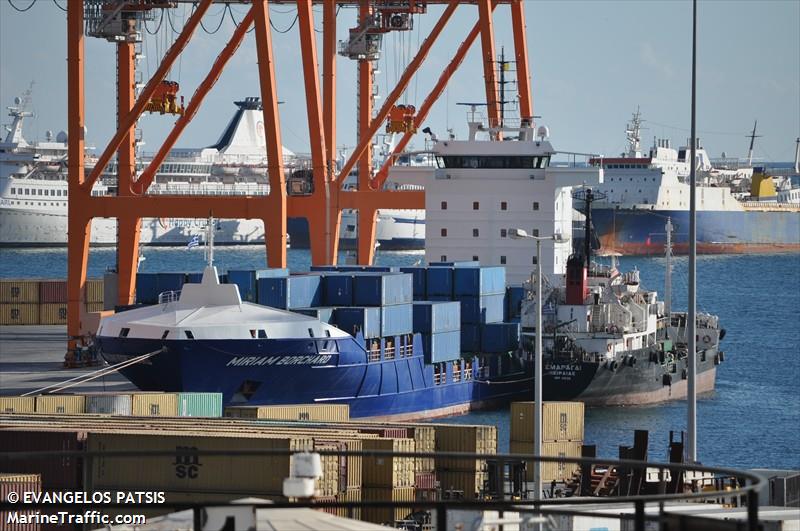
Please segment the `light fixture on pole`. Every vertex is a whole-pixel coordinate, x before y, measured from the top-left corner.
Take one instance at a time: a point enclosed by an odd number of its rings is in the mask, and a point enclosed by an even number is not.
[[[536,292],[537,296],[536,311],[536,335],[534,359],[534,402],[535,406],[534,425],[534,454],[539,458],[542,454],[542,394],[543,382],[542,375],[543,371],[542,322],[542,286],[541,263],[541,241],[567,242],[570,238],[563,238],[560,233],[544,237],[529,235],[525,230],[517,228],[510,228],[507,233],[511,239],[532,239],[536,241]],[[541,461],[534,461],[534,500],[541,499],[542,490]]]

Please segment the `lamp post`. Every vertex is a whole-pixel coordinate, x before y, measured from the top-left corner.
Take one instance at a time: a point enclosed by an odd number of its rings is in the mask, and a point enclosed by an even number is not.
[[[536,291],[537,295],[536,314],[536,335],[534,359],[534,401],[535,405],[534,426],[534,454],[540,458],[542,452],[542,401],[543,375],[542,318],[542,286],[541,263],[541,241],[546,240],[551,240],[555,242],[569,241],[559,234],[543,237],[529,235],[525,230],[517,228],[511,228],[507,231],[511,239],[532,239],[536,241]],[[534,464],[534,500],[540,500],[542,492],[541,462],[537,460]]]

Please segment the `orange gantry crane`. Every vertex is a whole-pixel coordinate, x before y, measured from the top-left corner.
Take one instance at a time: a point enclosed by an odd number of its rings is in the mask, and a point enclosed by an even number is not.
[[[373,262],[377,209],[424,209],[424,192],[382,190],[392,160],[403,151],[480,35],[489,126],[499,125],[500,115],[496,81],[493,12],[500,3],[510,7],[517,68],[521,120],[533,120],[523,0],[190,0],[197,5],[138,96],[135,90],[135,45],[143,13],[158,9],[173,9],[186,0],[68,0],[67,15],[69,205],[68,240],[68,357],[82,344],[81,324],[92,218],[101,217],[118,219],[118,304],[133,303],[141,218],[260,218],[264,223],[267,261],[270,267],[286,267],[287,217],[303,217],[308,220],[313,264],[335,264],[337,255],[341,214],[344,209],[358,210],[358,262],[364,264]],[[262,196],[178,196],[146,194],[158,170],[251,28],[255,31],[257,60],[265,131],[270,194]],[[311,157],[311,188],[305,194],[287,192],[283,163],[281,133],[269,9],[271,4],[290,4],[297,9]],[[86,36],[105,38],[117,47],[117,129],[87,176],[84,165],[84,61]],[[210,8],[214,4],[238,4],[249,8],[186,105],[176,103],[176,88],[165,79]],[[377,113],[372,106],[373,63],[380,49],[383,33],[410,30],[415,16],[426,14],[430,5],[444,5],[441,15]],[[398,102],[430,50],[458,8],[474,10],[478,18],[418,109],[399,109]],[[336,172],[336,53],[357,61],[359,83],[358,144],[340,170]],[[177,115],[176,123],[147,166],[137,176],[135,156],[135,125],[142,112],[159,107]],[[372,140],[385,124],[393,122],[399,113],[403,136],[378,172],[373,171]],[[342,5],[359,9],[359,26],[350,30],[349,40],[336,47],[337,12]],[[115,155],[118,165],[116,196],[92,195],[92,189]],[[322,77],[318,76],[319,55],[315,38],[313,5],[322,7]],[[359,176],[356,189],[343,190],[344,179],[357,167]]]

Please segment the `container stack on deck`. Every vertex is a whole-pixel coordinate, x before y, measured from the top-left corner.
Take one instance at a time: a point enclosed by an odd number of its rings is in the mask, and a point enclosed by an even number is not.
[[[542,456],[579,458],[584,440],[584,404],[580,402],[544,402],[542,412]],[[535,402],[513,402],[511,408],[510,454],[534,454],[534,422]],[[562,462],[542,462],[542,481],[546,483],[554,481],[560,482],[570,480],[579,467],[576,463]],[[526,479],[533,482],[533,462],[527,462]]]

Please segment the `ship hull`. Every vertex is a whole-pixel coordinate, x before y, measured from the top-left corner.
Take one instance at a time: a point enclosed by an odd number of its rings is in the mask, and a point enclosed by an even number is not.
[[[38,209],[22,209],[0,203],[0,247],[65,247],[67,243],[67,220],[66,209],[56,210],[46,207]],[[206,229],[206,220],[176,218],[146,218],[141,221],[140,244],[151,246],[184,246],[196,235],[204,236]],[[401,219],[390,216],[379,216],[376,238],[382,250],[424,250],[424,212],[421,220],[415,218]],[[264,243],[264,224],[260,219],[225,219],[216,221],[215,245],[247,245]],[[116,246],[116,219],[97,218],[92,221],[90,241],[92,246]],[[287,226],[291,247],[296,248],[309,248],[308,222],[304,218],[289,218]],[[345,249],[355,249],[356,240],[345,232],[340,239],[340,248]],[[346,227],[353,223],[354,216],[345,214],[342,218],[342,226]]]
[[[783,252],[800,252],[800,213],[788,209],[784,211],[697,211],[697,251],[703,254],[737,254]],[[650,210],[598,208],[592,210],[592,223],[602,248],[628,255],[664,255],[666,219],[670,218],[674,227],[673,238],[673,249],[676,254],[688,254],[688,242],[689,212],[682,210]]]
[[[656,350],[639,349],[620,359],[605,362],[583,361],[545,362],[544,367],[544,399],[555,401],[580,401],[590,406],[645,405],[686,398],[687,394],[688,365],[685,358],[672,363],[660,361]],[[697,393],[708,393],[714,391],[717,366],[721,359],[715,348],[698,352],[697,375]]]
[[[405,212],[401,215],[397,215],[392,211],[379,211],[376,229],[376,239],[381,250],[398,251],[421,250],[425,249],[425,214],[423,210]],[[306,218],[288,218],[287,223],[287,229],[291,242],[292,248],[299,249],[310,248],[309,229]],[[339,250],[353,250],[357,248],[357,219],[354,213],[344,212],[342,216],[339,244]]]
[[[247,405],[312,403],[349,404],[351,417],[377,417],[385,419],[404,420],[459,414],[470,410],[498,406],[529,397],[533,379],[521,369],[486,381],[466,380],[454,381],[449,366],[446,383],[434,383],[433,367],[423,362],[420,338],[416,336],[413,356],[367,363],[364,348],[353,338],[336,340],[337,347],[326,353],[309,350],[309,340],[230,340],[170,341],[97,337],[97,343],[101,354],[108,363],[119,363],[144,354],[159,351],[152,357],[119,371],[143,391],[193,392],[220,392],[226,405]]]

